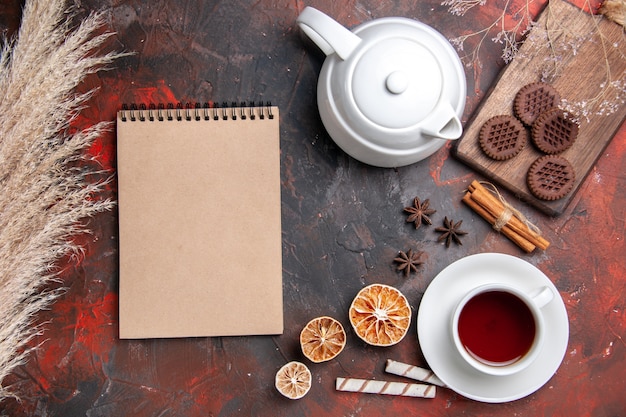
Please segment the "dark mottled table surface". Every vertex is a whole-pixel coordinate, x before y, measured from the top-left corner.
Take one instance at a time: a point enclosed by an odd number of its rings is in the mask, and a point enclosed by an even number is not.
[[[463,416],[626,416],[626,266],[626,173],[626,126],[622,128],[603,153],[563,215],[549,218],[504,193],[537,225],[552,244],[545,252],[524,253],[461,203],[463,193],[477,174],[454,158],[449,144],[425,161],[397,169],[372,168],[350,158],[335,145],[326,132],[317,113],[315,87],[324,56],[301,35],[294,22],[305,3],[294,1],[196,1],[76,0],[78,13],[103,7],[110,14],[110,29],[117,32],[106,47],[137,53],[116,61],[114,68],[87,79],[85,87],[99,87],[77,123],[91,124],[101,120],[113,120],[122,103],[148,102],[269,100],[280,108],[283,246],[284,335],[269,336],[148,340],[119,340],[118,335],[117,211],[100,214],[89,223],[94,235],[80,237],[86,249],[84,258],[64,266],[61,277],[68,292],[36,320],[49,323],[33,344],[42,344],[5,382],[22,397],[0,403],[0,409],[10,416],[324,416],[386,415]],[[364,285],[377,282],[395,286],[406,295],[413,309],[413,324],[424,292],[433,278],[449,264],[465,256],[485,252],[500,252],[520,257],[542,270],[558,288],[569,315],[570,337],[564,360],[555,375],[537,392],[511,403],[489,404],[469,400],[448,389],[439,389],[435,400],[335,392],[335,377],[346,376],[387,379],[383,364],[389,358],[426,367],[414,323],[404,341],[390,348],[370,347],[359,340],[350,327],[346,313],[353,297]],[[487,27],[499,13],[503,2],[488,1],[480,10],[462,18],[451,15],[439,0],[409,1],[317,1],[308,2],[349,27],[382,16],[404,16],[422,20],[451,38]],[[339,319],[349,332],[346,348],[335,360],[317,365],[306,361],[300,350],[298,336],[306,321],[325,314]],[[475,111],[502,68],[501,45],[490,42],[490,34],[479,51],[480,64],[466,66],[468,93],[464,121]],[[439,224],[444,216],[462,221],[468,233],[461,246],[440,244],[433,226],[414,229],[402,211],[415,197],[428,198],[437,212],[432,219]],[[274,373],[291,359],[308,363],[314,377],[310,393],[298,402],[284,398],[274,388]],[[399,251],[411,248],[425,252],[425,263],[409,278],[396,271],[392,260]],[[104,168],[114,173],[116,164],[115,132],[98,139],[90,151]],[[0,29],[11,35],[20,24],[20,1],[9,1],[0,6]],[[117,186],[113,181],[105,193],[115,199]],[[534,15],[541,7],[532,5]]]

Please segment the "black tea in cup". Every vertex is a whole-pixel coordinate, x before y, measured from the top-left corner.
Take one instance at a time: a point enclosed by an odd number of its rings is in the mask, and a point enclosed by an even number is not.
[[[495,290],[490,290],[478,294],[471,298],[462,308],[458,321],[458,334],[461,342],[470,355],[480,362],[493,366],[505,366],[516,362],[529,352],[535,339],[536,331],[535,317],[525,302],[510,292]]]

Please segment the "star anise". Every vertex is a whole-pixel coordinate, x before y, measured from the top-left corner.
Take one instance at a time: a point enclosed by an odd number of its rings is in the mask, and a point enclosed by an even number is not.
[[[443,234],[438,238],[438,241],[442,241],[445,240],[446,247],[449,247],[453,241],[459,245],[463,245],[459,237],[467,234],[467,232],[460,229],[462,223],[462,219],[456,223],[451,219],[447,219],[447,215],[444,219],[444,227],[438,227],[434,230]]]
[[[424,263],[421,260],[421,256],[424,252],[414,252],[411,248],[406,252],[400,251],[398,255],[394,260],[394,262],[398,263],[397,270],[402,271],[407,278],[411,272],[417,272],[417,267]]]
[[[419,198],[415,197],[414,200],[413,206],[403,208],[405,212],[410,213],[406,220],[408,222],[414,222],[416,229],[420,227],[422,223],[426,224],[431,225],[432,223],[429,216],[433,214],[437,211],[436,210],[429,208],[429,199],[427,199],[422,202],[420,202]]]

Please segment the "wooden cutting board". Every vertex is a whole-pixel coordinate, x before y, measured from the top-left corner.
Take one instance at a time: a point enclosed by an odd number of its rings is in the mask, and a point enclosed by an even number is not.
[[[504,68],[495,84],[465,127],[464,135],[455,144],[454,155],[490,180],[509,190],[541,211],[556,217],[562,213],[591,169],[626,117],[626,105],[622,104],[610,115],[590,115],[589,120],[581,118],[578,138],[572,147],[560,154],[571,162],[575,170],[576,178],[572,191],[563,198],[553,201],[546,201],[535,198],[530,192],[526,184],[526,175],[531,163],[543,154],[535,148],[530,139],[521,153],[507,161],[494,161],[484,154],[478,142],[478,135],[481,127],[490,117],[501,114],[513,114],[513,100],[520,88],[531,82],[540,81],[542,72],[554,70],[555,63],[559,65],[558,71],[548,82],[558,90],[562,98],[570,102],[589,101],[601,91],[601,85],[607,82],[607,62],[614,80],[623,77],[626,70],[626,43],[622,27],[606,19],[589,15],[573,5],[560,0],[551,0],[537,20],[537,23],[521,47],[517,57]],[[577,36],[585,39],[574,54],[568,46],[576,42]],[[552,41],[552,49],[545,39],[544,33],[549,34]],[[602,38],[596,35],[590,40],[588,34],[602,32]],[[610,99],[615,97],[615,89],[605,98]],[[555,61],[553,50],[559,56]]]

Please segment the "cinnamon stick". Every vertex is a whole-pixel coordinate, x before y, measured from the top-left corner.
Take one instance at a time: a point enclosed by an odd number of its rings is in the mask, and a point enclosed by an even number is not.
[[[501,216],[505,208],[501,201],[478,182],[476,180],[471,183],[469,189],[472,195],[472,199],[474,200],[485,209],[496,219]],[[545,250],[550,244],[547,240],[532,230],[520,219],[514,215],[513,215],[507,223],[507,225],[516,233],[540,249]]]
[[[526,252],[531,252],[537,247],[544,250],[549,246],[549,242],[544,238],[534,231],[530,229],[528,225],[514,213],[515,209],[511,210],[510,206],[505,207],[505,203],[499,199],[482,185],[478,181],[474,180],[468,188],[469,192],[463,197],[463,201],[478,214],[503,234]],[[498,224],[496,228],[496,223],[504,223]]]
[[[536,247],[536,246],[515,232],[507,225],[506,225],[499,231],[504,235],[525,251],[529,253],[533,251]],[[492,215],[479,204],[472,199],[472,192],[467,192],[462,200],[465,203],[488,222],[493,225],[497,219]]]

